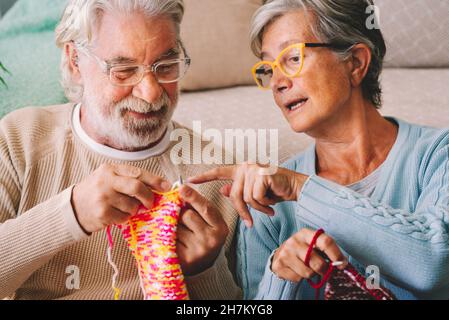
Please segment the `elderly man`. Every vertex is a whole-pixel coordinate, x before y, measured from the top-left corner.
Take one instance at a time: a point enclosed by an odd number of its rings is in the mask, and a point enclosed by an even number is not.
[[[125,222],[142,205],[152,207],[153,190],[167,191],[179,175],[187,177],[204,171],[208,167],[201,165],[173,165],[169,157],[174,145],[170,140],[170,134],[178,125],[170,121],[178,99],[178,82],[185,73],[190,61],[183,48],[179,33],[184,9],[182,0],[71,0],[57,29],[57,43],[62,49],[62,81],[67,95],[72,102],[66,105],[23,109],[6,116],[0,123],[0,298],[30,299],[112,299],[111,283],[112,269],[108,264],[106,256],[107,242],[105,227]],[[183,185],[180,192],[188,207],[181,213],[177,248],[190,297],[194,299],[238,299],[241,293],[232,276],[233,256],[231,246],[237,215],[220,194],[220,184],[215,183],[195,190]],[[117,286],[121,287],[123,299],[142,299],[135,262],[117,228],[112,228],[115,241],[113,258],[120,270]]]

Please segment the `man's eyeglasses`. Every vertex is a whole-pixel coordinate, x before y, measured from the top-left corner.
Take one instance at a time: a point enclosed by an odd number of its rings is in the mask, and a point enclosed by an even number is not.
[[[280,71],[286,76],[291,78],[298,77],[303,67],[304,61],[304,48],[308,47],[312,48],[321,47],[325,47],[339,49],[348,49],[348,45],[342,45],[327,43],[296,43],[282,50],[274,62],[268,61],[261,61],[255,64],[252,69],[252,73],[255,81],[261,89],[270,89],[270,82],[275,68],[279,67]]]
[[[157,61],[151,65],[145,65],[133,63],[120,63],[114,64],[106,62],[94,54],[84,47],[78,47],[78,49],[93,57],[98,63],[103,70],[104,73],[108,75],[112,84],[118,86],[135,86],[141,82],[147,73],[151,72],[159,83],[173,83],[179,81],[186,73],[190,65],[191,60],[182,47],[178,54],[177,52],[175,57]]]

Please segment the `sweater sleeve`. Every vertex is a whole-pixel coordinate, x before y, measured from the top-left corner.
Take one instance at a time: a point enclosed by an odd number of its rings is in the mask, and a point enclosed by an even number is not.
[[[199,274],[194,276],[187,276],[186,281],[190,298],[194,300],[240,300],[242,295],[241,290],[236,284],[230,271],[226,257],[223,249],[222,249],[213,266]]]
[[[418,201],[413,206],[413,212],[394,208],[361,195],[347,188],[314,175],[309,177],[302,189],[297,202],[297,214],[308,223],[317,227],[322,227],[338,242],[341,247],[359,261],[367,265],[376,265],[380,268],[381,277],[385,275],[406,288],[416,292],[426,293],[449,286],[449,276],[447,269],[449,262],[449,245],[448,238],[449,216],[449,145],[441,145],[423,160],[419,174],[421,185]],[[399,171],[402,174],[413,174]],[[399,191],[395,196],[400,197]]]
[[[77,221],[71,205],[71,196],[72,188],[67,189],[43,203],[20,215],[17,214],[22,192],[21,178],[13,162],[7,143],[0,128],[0,299],[11,296],[31,275],[35,271],[47,262],[63,248],[88,236],[82,230]]]
[[[271,269],[271,263],[272,257],[275,251],[279,246],[278,239],[280,233],[267,217],[251,209],[254,223],[252,228],[248,228],[242,223],[239,224],[237,266],[238,264],[239,280],[244,292],[244,299],[267,300],[291,300],[296,299],[300,284],[281,279],[274,274]]]

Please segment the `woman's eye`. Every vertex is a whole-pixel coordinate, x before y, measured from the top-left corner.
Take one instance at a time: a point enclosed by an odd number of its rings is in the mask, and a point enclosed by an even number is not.
[[[300,63],[301,59],[301,57],[299,56],[294,56],[290,58],[290,62],[295,63]]]

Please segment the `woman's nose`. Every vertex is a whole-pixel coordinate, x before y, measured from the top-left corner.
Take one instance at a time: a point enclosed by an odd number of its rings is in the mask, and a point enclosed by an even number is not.
[[[152,72],[148,72],[144,77],[141,82],[134,87],[133,92],[134,96],[143,100],[149,103],[153,103],[159,100],[164,90],[155,77]]]
[[[273,70],[273,75],[270,82],[270,86],[272,90],[273,91],[277,91],[282,92],[287,90],[291,88],[292,84],[292,79],[284,75],[278,67]]]

